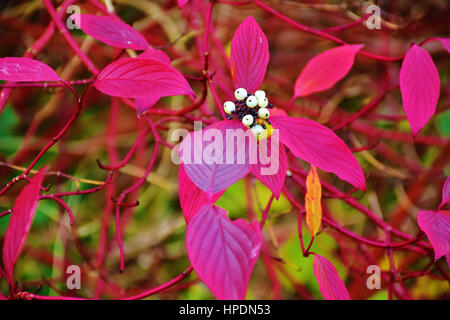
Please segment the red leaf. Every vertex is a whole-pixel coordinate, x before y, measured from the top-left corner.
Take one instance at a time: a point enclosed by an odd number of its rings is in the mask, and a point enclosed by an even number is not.
[[[190,179],[185,172],[184,165],[180,163],[179,174],[179,193],[180,203],[184,217],[188,224],[192,218],[199,210],[203,205],[216,202],[222,195],[224,191],[217,193],[212,196],[210,201],[208,194],[203,191],[196,186]]]
[[[166,63],[170,65],[171,63],[171,61],[167,54],[161,50],[152,48],[150,48],[148,49],[137,57],[137,58],[144,59],[152,59],[160,61]]]
[[[254,266],[259,255],[262,240],[260,229],[256,221],[249,223],[241,219],[230,221],[224,209],[213,205],[204,205],[192,219],[187,228],[186,237],[186,246],[189,259],[198,276],[218,299],[245,299],[248,283]]]
[[[287,160],[285,148],[279,141],[279,139],[272,140],[274,135],[279,134],[275,130],[270,137],[259,142],[258,153],[258,163],[251,165],[251,171],[254,176],[270,189],[276,198],[279,198],[285,180],[287,169]],[[278,152],[272,153],[272,147],[276,147]],[[271,143],[276,141],[278,143]]]
[[[74,14],[72,17],[77,25],[87,34],[95,39],[105,43],[111,46],[124,49],[145,50],[149,48],[149,44],[143,36],[131,26],[118,19],[107,16],[101,16],[86,14]]]
[[[328,259],[317,254],[315,254],[313,260],[313,271],[319,286],[320,291],[323,296],[325,300],[350,300],[349,294],[347,290],[336,269]]]
[[[450,254],[450,211],[440,211],[438,212],[430,210],[428,211],[420,211],[417,216],[417,221],[420,228],[424,231],[432,245],[434,249],[435,253],[435,258],[436,260],[445,255]]]
[[[181,8],[190,0],[177,0],[179,7]]]
[[[238,27],[232,40],[230,53],[231,69],[234,84],[236,88],[245,88],[248,92],[252,92],[258,89],[264,79],[269,59],[268,41],[263,31],[262,31],[253,17],[249,16]]]
[[[450,175],[449,175],[444,183],[442,190],[442,203],[450,202]]]
[[[23,188],[16,200],[9,224],[5,236],[3,246],[3,262],[7,276],[11,282],[13,279],[13,273],[15,264],[26,241],[27,236],[31,227],[38,201],[41,187],[45,171],[44,167],[33,177],[28,185]]]
[[[406,54],[401,67],[399,78],[400,87],[402,96],[403,106],[412,131],[414,135],[418,134],[435,112],[439,96],[440,86],[440,81],[438,72],[429,53],[418,45],[414,44]]]
[[[192,132],[182,140],[180,156],[186,172],[189,177],[199,188],[208,193],[214,194],[224,190],[234,183],[247,175],[250,169],[250,156],[251,152],[249,146],[252,145],[256,148],[256,140],[251,131],[244,127],[240,121],[224,120],[215,123],[200,131]],[[231,134],[237,133],[238,139],[231,139]],[[227,133],[229,137],[227,140]]]
[[[300,74],[295,83],[294,94],[297,97],[310,95],[310,94],[326,90],[332,87],[348,73],[353,65],[355,56],[359,50],[364,46],[362,45],[344,45],[339,47],[327,50],[319,54],[310,60]]]
[[[138,117],[140,117],[145,111],[149,109],[159,101],[160,97],[161,96],[156,95],[155,96],[151,96],[147,97],[136,98],[136,102],[137,112]]]
[[[363,172],[359,164],[346,144],[330,129],[316,122],[309,119],[288,117],[286,116],[271,116],[270,119],[274,128],[279,129],[281,142],[287,146],[294,155],[304,160],[325,171],[331,172],[335,173],[338,177],[348,182],[361,190],[365,190],[366,185]]]
[[[157,60],[129,58],[122,58],[110,64],[103,69],[98,76],[94,84],[98,90],[108,95],[113,96],[133,98],[150,98],[155,96],[190,95],[194,94],[188,83],[179,71],[167,64]]]
[[[61,79],[52,68],[45,64],[39,61],[32,59],[28,58],[6,57],[4,58],[0,58],[0,80],[15,82],[19,82],[50,81],[60,81]]]
[[[447,51],[450,53],[450,38],[439,38],[439,39]]]

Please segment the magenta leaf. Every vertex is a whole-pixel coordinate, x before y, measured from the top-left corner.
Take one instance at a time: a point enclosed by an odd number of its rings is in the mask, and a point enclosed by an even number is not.
[[[310,95],[310,94],[326,90],[332,87],[340,80],[345,77],[350,70],[354,62],[355,56],[364,45],[344,45],[342,46],[327,50],[317,55],[309,61],[298,77],[295,84],[294,91],[294,95],[297,97]]]
[[[182,142],[180,155],[186,172],[189,177],[199,188],[208,193],[213,194],[217,193],[225,189],[248,174],[250,167],[251,154],[256,155],[256,140],[251,131],[245,128],[240,121],[225,120],[217,122],[200,131],[195,131],[186,136]],[[231,138],[235,135],[238,138]]]
[[[443,45],[446,50],[450,53],[450,38],[439,38],[439,39]]]
[[[177,0],[179,7],[181,8],[190,0]]]
[[[146,59],[151,59],[160,61],[166,63],[170,65],[171,63],[171,61],[167,54],[161,50],[152,48],[150,48],[148,49],[137,57],[137,58]]]
[[[445,203],[450,202],[450,174],[446,179],[443,186],[442,191],[442,203]]]
[[[46,81],[61,81],[61,79],[58,75],[52,68],[40,61],[28,58],[12,57],[6,57],[4,58],[0,58],[0,80],[15,82],[23,82]]]
[[[404,109],[413,134],[416,136],[425,125],[435,112],[439,96],[440,86],[440,81],[438,72],[429,53],[424,49],[414,43],[406,54],[400,70],[399,81],[403,104]]]
[[[76,24],[87,34],[95,39],[105,43],[111,46],[124,49],[145,50],[149,48],[149,44],[143,36],[131,26],[118,19],[107,16],[102,16],[86,14],[74,14],[72,16]]]
[[[245,299],[248,284],[254,266],[259,255],[262,240],[260,229],[256,221],[249,223],[241,219],[230,221],[224,209],[213,205],[204,205],[192,219],[187,228],[186,237],[186,246],[189,259],[198,276],[218,299]]]
[[[138,56],[139,59],[156,60],[171,65],[170,59],[166,53],[160,50],[152,48],[150,48]],[[136,100],[137,112],[138,118],[147,110],[157,103],[161,96],[159,95],[153,95],[153,96],[138,98]]]
[[[252,92],[258,89],[264,79],[269,59],[268,41],[264,33],[260,28],[255,19],[251,15],[243,21],[237,29],[232,40],[230,55],[232,77],[236,88],[245,88],[248,92]]]
[[[33,177],[28,185],[23,188],[15,202],[14,209],[4,238],[3,249],[3,262],[6,274],[10,281],[13,281],[13,273],[15,264],[26,241],[27,236],[30,230],[37,205],[39,197],[41,186],[46,168],[43,168]]]
[[[324,257],[323,257],[315,253],[313,260],[313,270],[314,274],[319,286],[320,291],[325,300],[350,300],[349,294],[345,286],[336,269],[330,261]]]
[[[285,116],[270,116],[272,126],[280,131],[280,141],[288,147],[294,155],[316,166],[325,171],[334,173],[340,178],[348,182],[361,190],[365,190],[366,185],[363,172],[359,164],[346,144],[330,129],[312,120],[303,118],[296,118]]]
[[[429,210],[427,211],[420,211],[417,216],[417,221],[419,226],[425,233],[429,239],[434,249],[435,253],[435,259],[439,259],[441,257],[450,253],[450,211],[435,211]]]
[[[190,179],[185,172],[184,165],[180,163],[179,174],[179,193],[180,203],[184,217],[188,224],[192,218],[199,210],[203,205],[216,202],[221,196],[225,192],[220,192],[212,196],[210,201],[209,195],[197,187]]]
[[[138,117],[139,117],[147,110],[157,103],[160,98],[160,96],[156,95],[155,96],[151,96],[147,97],[136,98],[136,102],[137,112]]]
[[[157,60],[129,58],[122,58],[110,64],[103,69],[98,76],[94,84],[97,89],[103,93],[112,96],[135,98],[152,98],[156,96],[189,95],[195,96],[191,88],[188,83],[179,71],[167,64]]]
[[[277,144],[271,142],[276,140],[272,140],[272,136],[279,133],[275,130],[271,137],[266,140],[261,140],[258,149],[258,163],[251,165],[251,173],[259,180],[270,189],[276,198],[278,199],[281,193],[281,190],[284,184],[287,170],[287,160],[285,148],[278,140]],[[272,153],[272,147],[278,147],[278,152]]]

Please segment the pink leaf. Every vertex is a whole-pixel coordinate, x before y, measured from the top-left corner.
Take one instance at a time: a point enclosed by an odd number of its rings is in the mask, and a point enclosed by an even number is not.
[[[179,174],[179,193],[180,203],[184,217],[188,224],[192,218],[198,211],[203,205],[216,202],[221,196],[225,192],[220,192],[213,195],[210,201],[208,194],[203,191],[196,186],[190,179],[185,172],[184,165],[180,163]]]
[[[439,39],[447,51],[450,53],[450,38],[439,38]]]
[[[190,0],[177,0],[179,7],[181,8]]]
[[[161,50],[152,48],[150,48],[148,49],[137,57],[137,58],[144,59],[152,59],[160,61],[166,63],[170,65],[171,63],[171,61],[167,54]]]
[[[280,131],[280,141],[288,147],[294,155],[304,160],[325,171],[332,172],[336,174],[339,178],[348,182],[361,190],[365,190],[366,185],[363,172],[359,164],[346,144],[330,129],[316,122],[309,119],[288,117],[286,116],[271,116],[270,119],[273,126]]]
[[[136,98],[136,102],[137,112],[138,117],[139,117],[147,110],[157,103],[160,98],[160,96],[156,95],[155,96],[151,96],[147,97]]]
[[[435,211],[429,210],[427,211],[420,211],[417,216],[417,221],[420,228],[424,231],[432,245],[434,249],[435,253],[435,259],[439,259],[441,257],[450,253],[450,211],[441,211],[437,212]]]
[[[275,131],[266,141],[262,140],[259,142],[258,155],[258,163],[251,165],[251,171],[254,176],[270,189],[276,198],[278,199],[281,193],[281,190],[284,184],[287,170],[287,160],[285,148],[279,141],[278,139],[272,140],[273,136],[278,133]],[[279,151],[272,154],[272,147],[277,147]],[[278,143],[271,143],[275,141]]]
[[[248,92],[252,92],[258,89],[264,79],[269,59],[268,41],[263,31],[262,31],[253,17],[249,16],[238,27],[232,40],[230,53],[231,69],[233,80],[236,88],[245,88]]]
[[[196,131],[186,136],[181,144],[181,158],[186,172],[189,177],[199,188],[208,193],[214,194],[224,190],[237,181],[246,176],[250,169],[250,162],[251,146],[255,147],[252,155],[256,155],[256,140],[250,130],[246,129],[240,121],[230,120],[226,120],[217,122],[200,131]],[[235,133],[238,138],[231,139]]]
[[[317,254],[315,254],[313,260],[313,271],[319,286],[320,291],[323,296],[325,300],[350,300],[349,294],[335,267],[333,265],[328,259]]]
[[[224,209],[213,205],[204,205],[192,219],[187,228],[186,237],[186,246],[189,259],[198,276],[218,299],[245,299],[248,283],[254,266],[259,255],[262,240],[260,229],[256,221],[249,223],[241,219],[230,221]]]
[[[28,234],[30,230],[37,205],[39,197],[41,186],[45,172],[45,168],[39,171],[31,180],[29,184],[23,188],[16,200],[9,224],[5,236],[3,246],[3,262],[5,267],[5,271],[11,282],[13,279],[13,272],[15,264],[25,243]]]
[[[145,50],[149,48],[149,44],[143,36],[131,26],[118,19],[115,19],[108,16],[101,16],[86,14],[74,14],[72,16],[76,24],[87,34],[95,39],[105,43],[111,46],[124,49]]]
[[[179,71],[167,64],[156,60],[129,58],[122,58],[110,64],[103,69],[98,76],[94,84],[97,89],[103,93],[112,96],[135,98],[152,98],[156,96],[189,95],[195,96],[188,83]]]
[[[170,59],[166,53],[160,50],[152,48],[150,48],[138,56],[139,59],[156,60],[171,65]],[[157,103],[161,96],[157,95],[143,98],[136,98],[137,113],[139,117],[147,110]]]
[[[7,57],[3,58],[0,58],[0,80],[4,80],[14,82],[21,82],[44,81],[60,81],[61,79],[52,68],[45,64],[39,61],[32,59],[28,58]]]
[[[424,49],[414,43],[406,54],[400,70],[399,80],[403,104],[404,109],[413,134],[416,135],[425,125],[435,112],[439,96],[440,86],[440,81],[438,72],[429,53]]]
[[[450,174],[446,179],[443,186],[442,191],[442,203],[450,202]]]
[[[319,54],[310,60],[300,74],[295,83],[294,94],[297,97],[310,95],[310,94],[326,90],[332,87],[340,80],[345,77],[353,65],[355,56],[364,45],[344,45],[342,46],[327,50]]]

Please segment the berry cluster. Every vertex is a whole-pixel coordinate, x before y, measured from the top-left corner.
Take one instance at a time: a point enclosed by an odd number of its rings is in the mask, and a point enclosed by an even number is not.
[[[229,120],[237,118],[246,126],[251,129],[255,136],[261,135],[266,129],[266,123],[270,124],[269,118],[270,114],[269,109],[273,109],[273,104],[270,104],[264,91],[258,89],[254,94],[248,93],[244,88],[240,88],[235,91],[235,98],[234,102],[230,101],[225,101],[223,108]]]

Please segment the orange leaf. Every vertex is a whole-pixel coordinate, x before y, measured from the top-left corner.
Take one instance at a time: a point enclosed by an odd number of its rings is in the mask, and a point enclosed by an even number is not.
[[[321,225],[322,215],[321,200],[321,196],[322,190],[319,177],[315,166],[311,166],[310,172],[308,174],[306,182],[307,190],[305,198],[306,218],[306,223],[312,235],[316,235]]]

